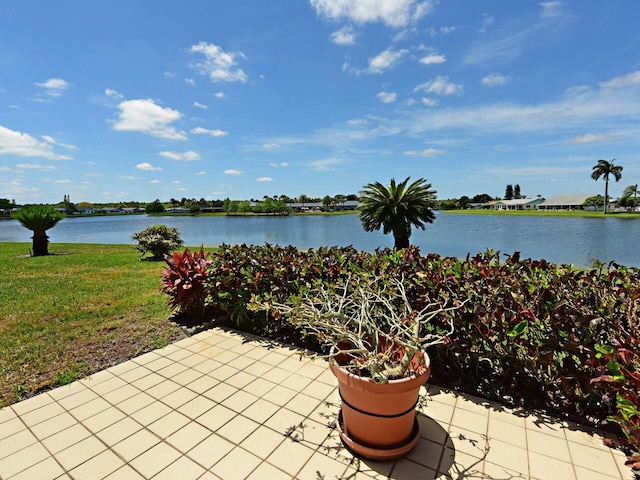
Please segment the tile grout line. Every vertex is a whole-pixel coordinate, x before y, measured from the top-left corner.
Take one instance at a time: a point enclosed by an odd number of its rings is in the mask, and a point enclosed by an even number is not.
[[[447,435],[445,438],[445,442],[443,446],[436,470],[436,474],[447,475],[447,472],[441,472],[442,463],[447,446],[446,444],[448,439],[450,438],[449,432],[455,413],[458,401],[457,395],[454,395],[455,400],[453,406],[450,417],[447,423],[446,430]],[[430,389],[434,387],[434,386],[430,384],[426,394],[430,394]],[[455,458],[454,463],[455,465]]]
[[[36,443],[30,444],[27,448],[37,443],[41,445],[47,453],[61,468],[64,473],[66,473],[66,469],[62,466],[58,460],[49,449],[39,438],[32,430],[30,426],[25,422],[21,415],[12,408],[12,406],[8,406],[36,441]],[[46,458],[38,462],[28,466],[22,470],[15,473],[15,475],[19,474],[40,463],[47,460]],[[47,395],[52,401],[57,403],[56,399],[47,394],[49,392],[43,392],[42,395]],[[9,457],[16,454],[17,452],[12,453]],[[66,409],[60,405],[63,409],[66,413]],[[0,480],[3,478],[0,475]],[[31,411],[38,410],[35,409]]]

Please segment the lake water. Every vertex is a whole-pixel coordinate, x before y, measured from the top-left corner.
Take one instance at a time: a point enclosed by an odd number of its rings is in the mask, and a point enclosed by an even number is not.
[[[544,259],[557,263],[572,263],[578,266],[588,266],[594,258],[604,262],[613,261],[629,266],[640,267],[640,250],[637,243],[640,238],[640,219],[602,218],[437,214],[436,221],[424,230],[414,229],[410,241],[419,247],[423,254],[433,252],[446,256],[464,257],[489,248],[510,254],[520,250],[522,258]],[[392,235],[385,235],[381,232],[364,232],[357,215],[267,217],[259,216],[237,217],[148,217],[144,215],[65,218],[48,232],[51,243],[89,243],[132,244],[131,235],[159,222],[177,228],[186,244],[196,246],[202,244],[209,247],[221,244],[269,244],[291,245],[301,248],[315,248],[328,245],[353,246],[360,250],[372,251],[377,248],[394,245]],[[0,242],[30,242],[31,233],[15,220],[2,220],[0,224]]]

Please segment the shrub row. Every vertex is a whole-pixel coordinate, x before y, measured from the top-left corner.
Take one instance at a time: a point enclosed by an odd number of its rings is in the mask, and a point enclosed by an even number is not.
[[[389,282],[394,278],[403,278],[411,300],[418,309],[430,302],[447,303],[468,299],[463,307],[449,312],[428,328],[445,332],[449,320],[453,322],[455,330],[445,343],[429,351],[434,366],[432,377],[434,383],[497,400],[507,405],[534,409],[600,427],[607,427],[607,418],[612,415],[632,442],[639,442],[640,421],[637,387],[640,383],[640,321],[640,270],[613,264],[586,270],[518,257],[518,253],[501,258],[499,252],[489,251],[462,259],[429,254],[423,256],[415,246],[399,251],[387,249],[370,253],[358,251],[351,247],[331,247],[302,251],[290,246],[223,246],[206,261],[204,251],[193,255],[188,250],[168,258],[163,289],[177,313],[186,322],[222,319],[238,328],[307,348],[322,349],[313,339],[306,338],[285,320],[268,317],[264,312],[248,311],[247,305],[253,296],[274,296],[282,301],[317,281],[338,285],[351,275],[367,276],[376,281]],[[185,277],[180,285],[170,280],[177,276]]]

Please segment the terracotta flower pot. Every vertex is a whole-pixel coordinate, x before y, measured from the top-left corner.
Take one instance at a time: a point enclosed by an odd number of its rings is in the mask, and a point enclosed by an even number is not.
[[[357,454],[367,458],[383,460],[401,457],[407,453],[417,444],[419,437],[419,426],[414,414],[420,388],[428,380],[430,373],[430,360],[426,352],[418,352],[411,361],[411,368],[417,374],[398,380],[392,380],[384,384],[377,384],[370,379],[350,373],[339,365],[333,358],[330,362],[330,369],[338,380],[342,405],[338,425],[341,438],[347,447]]]

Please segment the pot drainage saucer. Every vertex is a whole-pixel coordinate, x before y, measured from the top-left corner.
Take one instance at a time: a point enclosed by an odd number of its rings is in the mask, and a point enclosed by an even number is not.
[[[390,460],[399,458],[405,455],[415,447],[419,440],[420,428],[417,418],[414,419],[414,423],[412,431],[409,437],[405,441],[400,444],[396,444],[388,448],[378,447],[362,444],[349,437],[344,428],[341,410],[336,421],[336,426],[342,441],[346,448],[355,454],[373,460]]]

